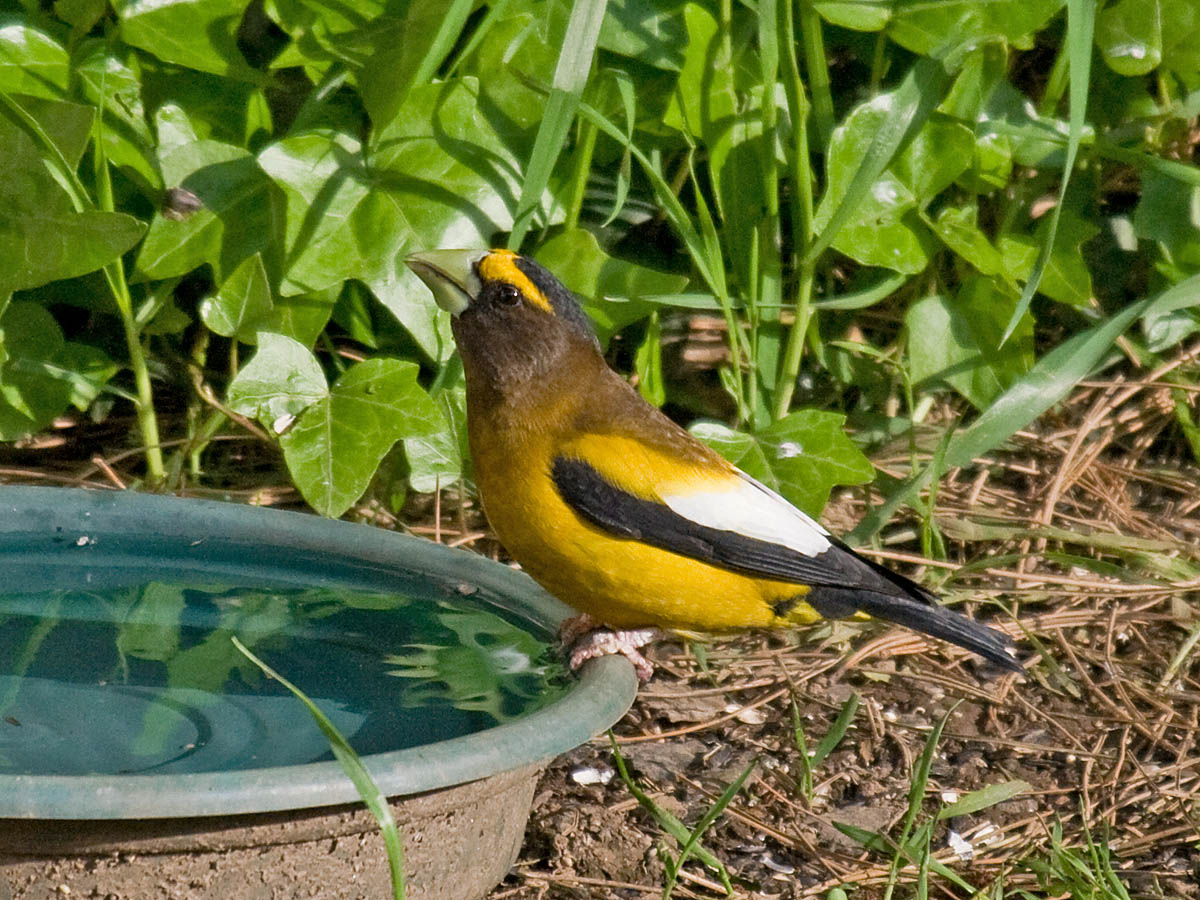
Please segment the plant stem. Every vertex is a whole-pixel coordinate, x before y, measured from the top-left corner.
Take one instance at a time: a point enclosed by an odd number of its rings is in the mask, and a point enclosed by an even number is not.
[[[804,44],[804,54],[812,100],[813,122],[818,142],[822,148],[827,147],[833,126],[834,116],[828,63],[825,51],[820,17],[812,3],[799,3],[801,33]],[[789,28],[794,40],[794,27],[791,23],[791,9],[786,12]],[[784,41],[789,55],[794,55],[794,44]],[[787,2],[781,6],[791,6]]]
[[[1067,78],[1069,70],[1069,49],[1067,44],[1064,40],[1047,79],[1045,90],[1037,109],[1039,116],[1053,117],[1060,103],[1067,86]]]
[[[104,267],[104,274],[117,305],[121,318],[137,395],[135,409],[144,449],[148,480],[156,486],[164,481],[166,473],[160,439],[150,377],[122,261],[118,259]],[[98,109],[93,130],[93,147],[98,207],[108,213],[115,210],[110,170],[102,144],[106,89],[102,80]]]
[[[568,232],[577,227],[580,214],[585,197],[587,182],[598,134],[598,130],[594,124],[581,119],[577,123],[577,144],[572,156],[574,165],[571,182],[568,188],[565,227]]]
[[[788,333],[786,349],[776,383],[774,417],[777,421],[787,414],[793,397],[803,351],[803,341],[808,330],[811,314],[811,303],[815,274],[815,262],[806,262],[812,238],[813,206],[813,182],[810,161],[807,120],[809,109],[795,49],[795,24],[790,3],[780,3],[785,90],[791,112],[793,153],[791,158],[793,190],[794,251],[793,256],[797,279],[794,321]]]

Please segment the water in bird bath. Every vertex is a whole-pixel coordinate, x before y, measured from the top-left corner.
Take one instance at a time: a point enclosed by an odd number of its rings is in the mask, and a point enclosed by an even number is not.
[[[104,578],[96,585],[88,567],[54,567],[54,590],[25,590],[10,578],[0,599],[0,775],[169,774],[263,768],[331,759],[328,742],[293,695],[243,657],[230,640],[234,635],[312,698],[361,755],[397,750],[471,733],[532,712],[560,697],[567,682],[547,643],[477,596],[453,596],[437,583],[399,593],[335,587],[237,586],[215,580],[212,572],[174,570],[139,580]],[[45,587],[45,577],[27,584]]]

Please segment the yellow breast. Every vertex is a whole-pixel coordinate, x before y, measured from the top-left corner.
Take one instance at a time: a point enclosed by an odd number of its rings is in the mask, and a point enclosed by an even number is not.
[[[718,631],[809,622],[819,617],[801,598],[807,589],[794,584],[750,578],[630,539],[615,537],[579,517],[559,496],[548,468],[555,453],[584,450],[621,468],[621,484],[646,497],[651,493],[651,478],[637,474],[650,463],[636,441],[602,435],[563,441],[550,428],[513,426],[495,418],[478,415],[469,418],[471,443],[477,483],[489,521],[507,550],[535,580],[566,604],[614,627],[655,626],[683,630]],[[624,441],[598,456],[595,447],[571,446],[573,441]],[[684,480],[690,475],[684,462],[673,476]]]

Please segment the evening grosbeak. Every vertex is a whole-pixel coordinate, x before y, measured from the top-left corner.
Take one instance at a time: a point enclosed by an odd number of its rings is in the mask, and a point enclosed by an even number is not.
[[[412,254],[406,261],[453,317],[452,327],[465,371],[469,441],[478,489],[490,524],[509,553],[541,586],[584,615],[566,630],[581,638],[571,654],[572,669],[593,656],[620,651],[648,678],[651,667],[637,649],[669,630],[710,632],[807,624],[821,618],[866,613],[960,645],[1005,668],[1020,671],[1004,635],[939,605],[930,593],[908,579],[856,554],[810,517],[710,449],[649,404],[606,364],[591,325],[574,296],[540,264],[507,250],[438,250]]]

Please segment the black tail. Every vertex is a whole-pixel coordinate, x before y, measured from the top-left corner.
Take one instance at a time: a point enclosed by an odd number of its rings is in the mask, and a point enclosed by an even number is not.
[[[910,580],[857,554],[837,541],[838,548],[854,556],[857,561],[870,568],[878,580],[869,585],[861,583],[853,587],[817,586],[804,599],[822,615],[829,617],[843,617],[860,611],[877,618],[904,626],[968,649],[996,664],[1012,671],[1024,671],[1012,652],[1013,642],[1008,636],[938,604],[934,595]]]

